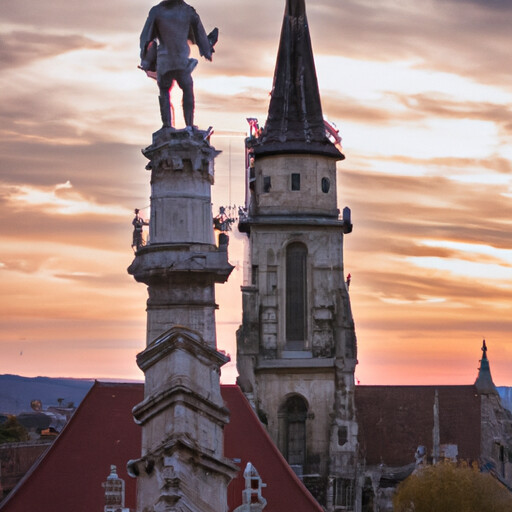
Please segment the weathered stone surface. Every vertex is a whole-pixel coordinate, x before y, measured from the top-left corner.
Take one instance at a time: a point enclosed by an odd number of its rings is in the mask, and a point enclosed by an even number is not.
[[[254,200],[251,204],[250,212],[251,216],[264,215],[287,215],[294,214],[302,216],[309,215],[320,215],[327,217],[337,218],[339,213],[337,208],[336,187],[336,159],[312,155],[274,155],[276,156],[255,159],[255,189]],[[300,174],[300,190],[292,190],[292,174]],[[328,180],[329,188],[327,192],[322,191],[322,180]],[[266,190],[265,185],[270,181],[270,187]]]
[[[214,181],[214,159],[220,152],[214,149],[205,138],[208,133],[203,131],[173,130],[169,128],[160,130],[152,145],[142,151],[149,161],[147,168],[151,170],[151,209],[150,244],[186,243],[213,244],[213,220],[211,208],[211,186]]]
[[[198,511],[205,512],[224,512],[227,505],[227,485],[239,468],[223,457],[223,427],[230,419],[220,394],[220,367],[230,359],[216,350],[215,317],[215,283],[225,282],[234,267],[229,264],[227,250],[228,239],[225,235],[217,248],[214,243],[211,203],[211,185],[213,181],[213,161],[218,152],[209,145],[206,132],[191,129],[178,131],[167,128],[154,134],[153,144],[143,152],[150,160],[148,167],[151,171],[151,210],[149,243],[138,250],[128,271],[138,281],[148,285],[147,317],[147,348],[137,356],[137,362],[145,374],[145,399],[132,410],[136,421],[142,426],[142,458],[129,463],[130,472],[138,477],[138,512]]]
[[[138,250],[128,271],[138,281],[148,285],[148,302],[147,345],[172,326],[185,325],[200,332],[204,340],[212,346],[216,347],[215,326],[215,283],[225,283],[233,268],[228,261],[227,245],[229,240],[226,236],[218,247],[214,244],[213,219],[211,208],[211,186],[214,174],[214,159],[219,153],[208,142],[209,132],[189,129],[177,130],[167,128],[154,133],[153,144],[142,152],[150,161],[148,167],[151,171],[151,212],[148,244]]]

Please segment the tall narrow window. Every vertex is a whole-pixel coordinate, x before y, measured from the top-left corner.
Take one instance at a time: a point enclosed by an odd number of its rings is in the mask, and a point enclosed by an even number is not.
[[[306,429],[307,405],[305,401],[302,397],[296,395],[287,399],[282,409],[285,417],[285,457],[290,465],[294,465],[304,467],[306,460]]]
[[[307,323],[306,325],[307,297],[307,249],[305,245],[301,243],[292,243],[287,247],[286,254],[286,341],[287,349],[292,350],[303,350],[306,337]]]
[[[263,191],[266,193],[270,192],[271,186],[271,177],[269,176],[263,176]]]
[[[300,189],[300,174],[298,173],[292,173],[291,176],[291,190],[294,191],[299,191]]]
[[[259,277],[258,272],[258,265],[252,265],[251,270],[251,284],[254,286],[258,286],[258,281]]]

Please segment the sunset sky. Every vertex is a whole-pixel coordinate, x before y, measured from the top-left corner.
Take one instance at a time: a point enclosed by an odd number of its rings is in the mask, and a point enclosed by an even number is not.
[[[495,384],[512,386],[512,2],[505,0],[426,0],[421,2],[390,0],[310,0],[306,2],[324,115],[340,128],[346,160],[339,164],[338,187],[339,206],[350,206],[355,230],[345,238],[345,272],[353,275],[350,291],[359,349],[356,377],[363,384],[471,384],[476,377],[482,339],[486,338]],[[0,267],[0,372],[32,376],[143,379],[134,356],[145,347],[146,289],[125,272],[132,259],[131,240],[133,208],[149,216],[149,176],[141,149],[151,144],[151,134],[160,127],[156,84],[137,69],[139,35],[153,1],[146,0],[38,0],[1,0],[0,7],[0,197],[2,209]],[[195,71],[196,125],[216,128],[211,144],[224,152],[216,159],[216,182],[212,190],[215,215],[220,205],[244,204],[243,142],[249,116],[265,121],[285,0],[191,0],[208,31],[217,25],[221,32],[212,63],[201,60]],[[243,278],[243,237],[235,231],[231,234],[230,259],[236,268],[227,284],[218,287],[217,344],[233,358],[223,371],[223,381],[232,382],[236,374],[235,331],[241,320],[240,286]],[[177,108],[178,127],[182,126],[181,108]]]

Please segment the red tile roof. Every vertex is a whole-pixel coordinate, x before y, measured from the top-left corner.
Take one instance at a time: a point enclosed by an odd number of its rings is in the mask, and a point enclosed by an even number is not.
[[[104,490],[101,484],[105,481],[110,471],[110,465],[115,463],[120,478],[124,479],[126,484],[126,505],[135,509],[135,481],[126,474],[126,461],[140,456],[141,436],[140,427],[135,424],[131,412],[132,407],[143,399],[143,384],[100,383],[96,381],[62,432],[40,462],[29,472],[8,497],[1,508],[2,512],[67,512],[102,512],[104,504]]]
[[[111,464],[116,464],[119,476],[126,482],[126,507],[135,509],[136,481],[126,474],[126,461],[139,457],[141,450],[141,429],[134,423],[131,409],[143,399],[143,385],[96,382],[61,434],[43,458],[25,477],[0,508],[4,512],[25,512],[35,510],[39,512],[90,512],[103,510],[104,490],[102,484],[108,476]],[[440,421],[440,443],[445,444],[457,444],[460,459],[477,460],[479,456],[481,432],[480,419],[480,399],[474,386],[357,386],[355,395],[360,443],[368,465],[382,464],[393,467],[403,466],[414,462],[414,453],[419,445],[426,446],[429,454],[432,450],[433,408],[436,388],[439,395]],[[288,509],[292,502],[294,512],[318,512],[322,510],[292,471],[269,437],[238,386],[225,385],[220,388],[232,417],[225,429],[225,457],[239,459],[240,473],[228,488],[229,511],[241,504],[244,485],[243,471],[248,461],[254,465],[267,487],[263,489],[263,495],[267,501],[266,512],[278,512]]]
[[[104,383],[96,382],[87,395],[63,431],[42,460],[25,477],[0,508],[4,512],[25,512],[29,511],[46,512],[102,512],[104,504],[104,490],[101,484],[105,481],[110,471],[110,464],[116,464],[119,477],[126,481],[126,507],[136,509],[136,481],[126,474],[126,462],[141,455],[141,429],[134,422],[131,412],[132,407],[143,400],[143,384]],[[263,495],[267,501],[266,512],[278,512],[288,509],[293,502],[294,512],[322,512],[321,508],[294,474],[271,440],[242,393],[237,386],[221,386],[222,395],[231,413],[231,420],[225,429],[225,457],[241,459],[240,472],[228,489],[228,503],[230,511],[241,504],[244,485],[243,471],[248,460],[255,466],[267,487],[263,489]]]
[[[474,386],[356,386],[355,393],[356,415],[359,426],[359,442],[368,465],[383,464],[390,466],[402,466],[415,462],[414,455],[418,446],[423,445],[427,447],[427,453],[432,453],[434,418],[433,409],[436,389],[438,392],[439,400],[440,444],[457,444],[459,459],[471,461],[478,460],[480,454],[481,422],[480,399]]]

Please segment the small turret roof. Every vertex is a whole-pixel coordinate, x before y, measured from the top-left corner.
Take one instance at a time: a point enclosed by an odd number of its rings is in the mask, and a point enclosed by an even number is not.
[[[475,386],[480,394],[498,394],[494,383],[492,379],[489,362],[487,358],[487,348],[485,339],[484,338],[481,351],[483,352],[482,358],[480,361],[480,366],[478,376],[475,382]]]

